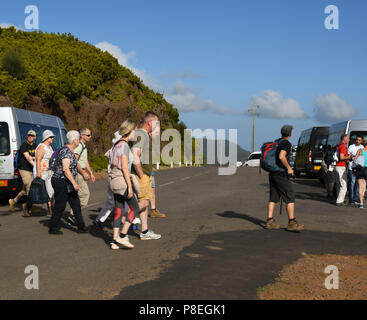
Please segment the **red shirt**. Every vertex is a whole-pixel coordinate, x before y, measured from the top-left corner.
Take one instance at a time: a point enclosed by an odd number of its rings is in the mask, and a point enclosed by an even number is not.
[[[339,158],[342,153],[345,157],[349,157],[348,150],[345,144],[344,143],[340,143],[337,148],[337,150]],[[336,166],[341,167],[347,167],[347,164],[349,160],[342,160],[338,162],[337,161]]]

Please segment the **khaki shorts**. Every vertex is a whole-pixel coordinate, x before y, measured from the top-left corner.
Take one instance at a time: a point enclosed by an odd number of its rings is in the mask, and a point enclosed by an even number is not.
[[[151,189],[152,187],[152,177],[144,174],[141,180],[137,175],[136,177],[139,183],[140,187],[140,192],[138,195],[138,200],[150,200],[152,193]]]
[[[23,182],[23,189],[26,193],[26,195],[28,195],[30,190],[31,184],[33,180],[33,174],[31,171],[23,170],[19,170],[19,172]]]

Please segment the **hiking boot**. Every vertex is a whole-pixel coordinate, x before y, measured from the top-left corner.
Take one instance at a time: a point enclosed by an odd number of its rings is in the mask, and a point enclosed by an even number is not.
[[[303,230],[304,226],[305,225],[302,225],[298,224],[296,220],[295,219],[291,221],[290,220],[287,228],[287,231],[293,231],[298,232],[302,230]]]
[[[155,234],[154,231],[150,230],[148,232],[144,234],[142,231],[140,234],[140,239],[143,240],[156,240],[161,238],[161,235],[159,234]]]
[[[9,199],[10,210],[13,212],[15,211],[15,207],[16,203],[15,203],[14,199]]]
[[[271,229],[277,230],[275,229],[280,229],[280,225],[276,223],[275,219],[271,218],[273,219],[267,220],[265,227],[268,230],[273,230]]]
[[[129,241],[129,237],[127,235],[123,238],[119,237],[114,241],[117,242],[119,244],[120,244],[126,247],[126,248],[130,248],[130,249],[134,248],[134,245]]]
[[[23,217],[29,217],[31,216],[31,212],[29,209],[28,211],[27,204],[28,203],[23,203],[22,205],[23,213]]]
[[[166,216],[166,215],[162,213],[157,209],[151,209],[150,216],[152,218],[165,218]]]

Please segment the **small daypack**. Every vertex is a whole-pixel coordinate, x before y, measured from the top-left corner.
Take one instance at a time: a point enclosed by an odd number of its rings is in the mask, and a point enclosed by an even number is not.
[[[32,181],[31,185],[27,200],[29,203],[36,204],[43,204],[48,202],[49,201],[48,194],[46,188],[45,181],[40,178],[36,178]]]
[[[278,165],[276,159],[276,154],[278,146],[280,141],[278,142],[274,141],[276,142],[267,142],[262,145],[261,149],[260,168],[264,170],[271,173],[274,172],[285,172],[286,170]]]
[[[64,148],[68,148],[65,146],[62,147],[54,151],[49,161],[49,170],[56,171],[56,167],[57,165],[59,152]]]

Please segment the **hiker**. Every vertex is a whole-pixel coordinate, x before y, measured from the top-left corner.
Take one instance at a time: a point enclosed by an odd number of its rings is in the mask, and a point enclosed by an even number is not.
[[[130,227],[135,218],[135,215],[139,214],[139,204],[136,194],[139,190],[139,186],[135,177],[135,186],[133,183],[134,176],[130,175],[134,157],[129,147],[129,140],[134,137],[136,125],[132,120],[125,120],[118,131],[121,137],[111,150],[109,158],[110,169],[109,178],[109,189],[114,193],[115,207],[115,211],[113,225],[113,239],[110,245],[112,249],[120,249],[120,244],[131,249],[135,247],[131,243],[127,234]],[[124,222],[122,227],[122,220],[125,204],[128,204],[129,209],[125,216]]]
[[[292,134],[293,127],[289,125],[284,125],[281,130],[281,134],[282,138],[277,140],[278,146],[275,155],[275,159],[277,166],[283,171],[273,172],[269,172],[270,198],[268,204],[268,215],[265,228],[269,230],[274,229],[278,229],[281,227],[276,222],[273,216],[276,204],[282,199],[286,204],[286,210],[288,214],[289,221],[287,229],[289,231],[301,231],[305,227],[296,221],[294,212],[295,206],[295,195],[294,188],[290,180],[290,176],[294,176],[294,172],[289,164],[288,160],[291,154],[292,146],[289,140]]]
[[[91,131],[87,128],[83,128],[80,132],[80,142],[78,146],[74,149],[74,154],[77,160],[83,171],[89,174],[84,176],[79,173],[77,174],[76,181],[79,187],[79,192],[78,192],[80,200],[81,207],[86,207],[88,203],[90,197],[90,193],[87,181],[89,180],[93,183],[96,181],[91,168],[88,161],[88,151],[86,145],[91,139]],[[67,222],[72,225],[75,225],[75,218],[73,214],[73,210],[71,210],[69,215],[67,219]]]
[[[66,134],[67,144],[59,150],[57,156],[53,169],[54,173],[51,179],[53,189],[54,189],[55,204],[54,206],[49,229],[49,234],[59,235],[64,234],[60,230],[60,222],[67,203],[68,202],[74,213],[74,214],[78,228],[77,233],[87,233],[88,231],[82,216],[79,196],[78,195],[79,187],[76,181],[77,173],[80,172],[83,176],[87,175],[78,164],[78,162],[74,154],[74,149],[80,144],[80,135],[78,131],[72,130]]]
[[[366,138],[363,142],[363,148],[358,150],[354,161],[356,164],[356,177],[359,188],[359,198],[358,207],[361,209],[365,208],[364,207],[364,197],[366,189],[367,171],[367,140]]]
[[[353,167],[354,162],[353,161],[349,161],[348,168],[348,182],[349,200],[349,204],[359,203],[359,188],[358,184],[356,180],[356,173],[354,165]],[[348,149],[348,153],[353,157],[355,157],[360,149],[364,149],[362,144],[363,140],[363,137],[359,136],[357,136],[354,144],[351,144]]]
[[[98,229],[104,231],[108,230],[105,228],[104,223],[114,209],[115,205],[114,195],[109,186],[110,182],[110,176],[108,179],[108,196],[106,201],[104,205],[96,219],[93,221],[93,225]],[[105,155],[109,160],[110,158],[110,154],[112,150],[114,145],[121,139],[121,134],[120,136],[119,131],[118,131],[114,133],[114,137],[112,140],[112,148],[108,150],[105,154]],[[108,174],[110,174],[110,164],[109,162],[108,169]]]
[[[15,210],[15,206],[18,202],[24,195],[28,196],[31,184],[33,180],[33,173],[32,175],[35,159],[35,151],[38,145],[35,143],[36,137],[36,132],[33,130],[29,130],[27,134],[27,139],[21,146],[19,150],[18,159],[18,170],[23,182],[23,188],[14,199],[9,199],[10,209],[13,213]],[[23,217],[29,217],[31,214],[31,209],[32,205],[27,202],[22,204],[23,212]]]
[[[49,200],[47,203],[48,211],[47,216],[52,216],[52,200],[54,196],[54,191],[52,187],[51,180],[53,173],[49,168],[49,163],[53,153],[53,150],[51,145],[53,141],[55,136],[51,130],[45,130],[42,135],[42,143],[38,145],[35,151],[36,162],[33,169],[33,174],[34,178],[42,178],[45,182],[46,188]]]
[[[335,166],[335,170],[337,174],[337,178],[339,181],[340,187],[337,198],[336,202],[336,206],[343,206],[347,205],[345,202],[345,198],[347,191],[347,174],[348,176],[347,168],[348,162],[353,158],[348,152],[347,146],[350,140],[350,138],[347,134],[343,134],[340,141],[337,146],[337,151],[336,151],[338,159]]]
[[[162,213],[157,209],[156,204],[156,185],[154,171],[153,169],[151,173],[152,181],[151,197],[150,202],[150,212],[149,217],[154,218],[165,218],[167,214]],[[156,124],[154,131],[152,131],[150,135],[152,139],[160,135],[160,125]]]
[[[150,159],[152,147],[152,143],[150,143],[149,134],[156,130],[156,126],[160,126],[158,115],[152,111],[148,111],[144,116],[142,126],[135,131],[136,138],[132,148],[132,151],[134,155],[133,172],[136,176],[140,186],[140,191],[138,195],[140,210],[141,229],[140,238],[142,240],[153,240],[160,239],[162,235],[154,233],[154,231],[148,229],[148,218],[149,204],[151,197],[152,183],[152,179],[151,175],[153,167]]]

